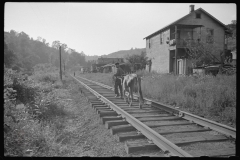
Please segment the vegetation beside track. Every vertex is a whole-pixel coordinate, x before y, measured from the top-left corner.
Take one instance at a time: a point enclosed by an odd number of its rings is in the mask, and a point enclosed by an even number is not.
[[[213,76],[209,75],[203,76],[176,76],[168,74],[148,73],[150,72],[141,71],[137,73],[143,77],[142,84],[142,89],[144,97],[158,101],[175,107],[179,107],[180,110],[186,111],[205,118],[234,127],[236,126],[236,75],[221,75]],[[84,74],[76,73],[76,75],[80,75],[86,78],[97,81],[110,86],[113,86],[112,75],[114,74],[108,73],[88,73]]]
[[[66,77],[63,78],[63,82],[60,82],[57,74],[56,73],[57,69],[48,65],[37,65],[34,69],[34,73],[30,76],[23,75],[5,67],[4,70],[4,126],[4,156],[52,156],[57,154],[60,150],[59,144],[55,142],[57,141],[59,134],[65,127],[64,122],[69,115],[68,111],[64,107],[67,102],[66,100],[61,99],[61,97],[67,98],[66,83]]]
[[[71,78],[63,75],[63,82],[59,81],[59,70],[56,68],[48,64],[34,66],[34,73],[30,76],[25,76],[10,69],[4,68],[4,146],[4,156],[13,156],[50,157],[54,156],[63,157],[71,156],[75,157],[82,156],[123,156],[126,154],[122,145],[117,145],[116,141],[99,121],[95,113],[89,105],[84,96],[80,94],[78,84]]]

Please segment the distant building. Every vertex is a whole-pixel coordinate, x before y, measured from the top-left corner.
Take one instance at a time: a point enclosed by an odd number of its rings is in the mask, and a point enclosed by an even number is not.
[[[122,58],[101,58],[103,57],[99,58],[96,61],[96,63],[93,63],[91,66],[91,72],[104,72],[106,73],[111,72],[114,70],[110,69],[110,65],[113,65],[118,62],[119,63],[125,62],[124,61],[124,59]]]
[[[113,72],[113,69],[112,68],[116,65],[112,64],[109,64],[102,66],[103,70],[103,73],[106,73]]]
[[[185,50],[186,45],[186,41],[191,42],[189,43],[203,41],[207,43],[215,43],[218,48],[223,51],[226,49],[226,44],[225,39],[229,32],[227,27],[223,23],[218,20],[201,8],[194,10],[194,5],[190,5],[190,12],[185,16],[179,19],[155,32],[145,37],[146,41],[146,50],[147,56],[151,62],[151,66],[145,69],[150,70],[156,71],[160,73],[190,74],[192,73],[192,65],[191,61],[187,58],[187,54]],[[221,61],[220,53],[215,55],[216,61]]]

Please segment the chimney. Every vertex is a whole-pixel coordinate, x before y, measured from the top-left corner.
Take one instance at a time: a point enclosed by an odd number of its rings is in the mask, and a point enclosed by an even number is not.
[[[193,12],[194,10],[194,5],[190,5],[190,12],[189,13]]]

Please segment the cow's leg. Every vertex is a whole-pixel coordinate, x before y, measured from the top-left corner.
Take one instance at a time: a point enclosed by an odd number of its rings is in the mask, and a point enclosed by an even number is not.
[[[144,101],[143,98],[141,87],[141,78],[139,78],[141,77],[137,78],[138,89],[139,97],[139,107],[141,110],[144,102],[142,101]]]
[[[129,105],[129,93],[127,97],[125,94],[125,100]],[[126,92],[127,88],[125,88],[125,92],[124,95]]]
[[[131,105],[133,101],[133,87],[132,85],[131,94]]]
[[[129,106],[130,108],[132,104],[132,100],[130,101],[130,96],[132,96],[132,88],[133,87],[129,86],[129,90],[128,99],[130,102]]]
[[[133,100],[133,95],[134,83],[132,81],[129,85],[129,101],[130,99],[130,95],[131,97],[131,101],[129,107],[131,107]]]
[[[129,101],[127,99],[126,92],[127,88],[126,83],[127,82],[123,81],[123,86],[122,84],[123,92],[123,96],[125,101],[129,104]]]

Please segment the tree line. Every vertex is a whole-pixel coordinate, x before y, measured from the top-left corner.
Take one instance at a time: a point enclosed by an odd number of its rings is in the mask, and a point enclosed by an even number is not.
[[[4,32],[4,65],[9,68],[20,71],[20,70],[27,71],[32,71],[33,67],[37,64],[44,63],[49,63],[58,68],[60,63],[59,58],[59,47],[61,44],[62,65],[63,69],[70,69],[78,65],[88,67],[90,66],[92,62],[88,62],[85,60],[85,56],[84,52],[78,52],[74,49],[72,49],[65,44],[57,40],[53,41],[51,45],[45,41],[47,40],[39,36],[36,40],[29,37],[30,36],[23,32],[19,33],[13,30],[9,32]]]

